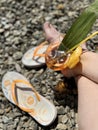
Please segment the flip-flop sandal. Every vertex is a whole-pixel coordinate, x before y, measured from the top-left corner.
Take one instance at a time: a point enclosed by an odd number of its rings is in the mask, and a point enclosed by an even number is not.
[[[49,42],[48,38],[47,41],[42,42],[41,44],[27,51],[24,55],[22,59],[22,62],[25,66],[30,67],[34,67],[32,68],[38,67],[44,65],[45,65],[45,53],[48,47],[48,42],[49,44],[48,40]],[[61,34],[58,36],[60,41],[62,40],[62,37],[64,37],[64,34]]]
[[[30,49],[24,54],[22,58],[22,62],[25,66],[30,67],[39,67],[45,64],[45,52],[48,46],[47,43],[49,42],[46,41],[42,43],[38,46],[36,47],[34,47]],[[34,58],[35,53],[36,55]]]
[[[26,78],[22,75],[16,72],[12,71],[11,72],[7,72],[4,76],[2,80],[2,89],[5,96],[9,101],[17,106],[21,109],[29,114],[39,123],[44,126],[50,125],[55,119],[57,115],[57,112],[55,106],[48,100],[36,92],[36,91]]]

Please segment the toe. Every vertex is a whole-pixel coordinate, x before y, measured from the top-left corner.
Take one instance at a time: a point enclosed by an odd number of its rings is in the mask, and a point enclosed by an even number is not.
[[[57,39],[60,35],[60,34],[49,22],[45,22],[47,23],[44,23],[43,28],[45,33],[46,39],[50,42],[57,40]]]

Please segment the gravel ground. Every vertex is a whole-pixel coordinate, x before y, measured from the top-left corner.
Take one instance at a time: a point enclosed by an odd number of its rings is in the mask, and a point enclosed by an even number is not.
[[[45,127],[41,126],[36,122],[26,113],[22,111],[17,107],[10,103],[4,96],[1,87],[0,90],[0,130],[78,130],[77,117],[77,91],[75,83],[73,78],[71,79],[67,79],[59,72],[54,72],[45,66],[35,69],[28,69],[22,64],[21,59],[24,53],[30,48],[37,45],[46,38],[44,36],[42,26],[45,21],[49,21],[59,30],[64,33],[68,30],[75,18],[80,14],[82,10],[88,6],[93,0],[37,0],[0,0],[0,85],[2,81],[2,76],[8,71],[16,71],[26,76],[29,80],[35,87],[37,91],[48,99],[53,102],[57,109],[57,114],[58,114],[57,118],[51,126]],[[56,92],[57,85],[59,81],[63,82],[66,87],[66,83],[68,84],[67,89],[65,89],[63,93]],[[89,49],[97,49],[93,44],[97,45],[98,38],[95,37],[87,43]],[[93,27],[92,32],[98,30],[98,19]]]

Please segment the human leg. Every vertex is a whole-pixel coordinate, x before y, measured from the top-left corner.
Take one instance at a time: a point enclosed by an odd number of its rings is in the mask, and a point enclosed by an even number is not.
[[[77,80],[78,94],[78,118],[79,130],[98,130],[98,84],[97,84],[93,82],[87,78],[83,76],[78,76]]]
[[[87,53],[83,53],[80,58],[80,63],[73,69],[68,69],[62,70],[62,73],[67,77],[75,76],[80,75],[85,75],[83,76],[78,76],[77,80],[78,92],[78,115],[79,129],[82,130],[98,130],[98,124],[97,126],[98,116],[98,83],[98,73],[97,69],[98,59],[98,54],[91,52],[85,52]],[[51,27],[47,26],[44,26],[44,28],[47,39],[49,38],[51,39],[50,41],[55,39],[58,36],[55,34],[58,34],[56,30],[54,31],[51,30],[52,24]],[[57,38],[56,40],[58,40]]]

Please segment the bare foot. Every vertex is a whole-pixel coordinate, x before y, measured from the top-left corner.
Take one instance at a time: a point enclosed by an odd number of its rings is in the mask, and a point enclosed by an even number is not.
[[[50,23],[46,22],[47,23],[44,23],[43,27],[45,34],[46,39],[51,43],[52,42],[61,42],[63,38],[61,33],[54,28]],[[74,70],[75,69],[69,69],[67,68],[61,72],[67,77],[71,77],[75,75]]]
[[[63,38],[61,35],[61,33],[54,28],[53,25],[49,24],[51,23],[46,22],[45,24],[44,22],[43,29],[44,30],[46,39],[51,43],[52,42],[61,42]],[[68,69],[63,70],[62,72],[66,77],[70,77],[74,76],[73,70],[71,68],[71,70],[67,68]]]
[[[45,36],[48,42],[49,40],[50,44],[52,42],[57,42],[57,41],[61,42],[62,38],[63,39],[60,32],[55,29],[49,22],[46,22],[45,24],[44,22],[43,29],[45,33]]]

